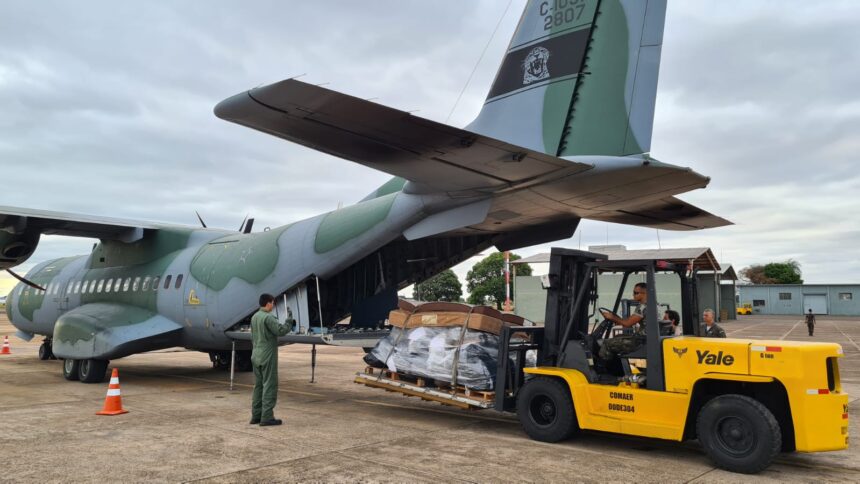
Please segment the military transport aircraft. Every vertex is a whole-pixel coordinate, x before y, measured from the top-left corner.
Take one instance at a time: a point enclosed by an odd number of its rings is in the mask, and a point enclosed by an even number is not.
[[[261,292],[277,294],[280,316],[288,306],[301,324],[281,342],[369,346],[382,334],[376,330],[397,302],[397,292],[492,246],[507,250],[571,237],[582,218],[671,230],[694,230],[730,223],[680,200],[674,195],[707,186],[709,179],[687,168],[661,162],[649,155],[666,3],[661,0],[529,0],[479,117],[462,130],[351,96],[291,79],[240,93],[216,105],[216,116],[391,174],[393,178],[354,205],[266,231],[252,233],[248,223],[238,232],[5,207],[0,207],[0,269],[10,269],[30,258],[43,233],[95,238],[100,241],[90,254],[48,261],[34,267],[10,293],[6,311],[22,338],[45,335],[40,356],[63,358],[63,373],[69,380],[102,381],[109,360],[144,351],[178,346],[210,353],[215,366],[223,366],[231,346],[237,343],[239,367],[248,367],[250,342],[247,326]],[[336,325],[348,315],[350,323]]]

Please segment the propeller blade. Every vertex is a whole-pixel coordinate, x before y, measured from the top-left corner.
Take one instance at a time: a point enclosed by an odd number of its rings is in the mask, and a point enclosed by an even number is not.
[[[249,214],[247,214],[239,228],[239,232],[244,232],[245,223],[247,222]]]
[[[252,228],[254,224],[254,218],[250,218],[245,225],[243,232],[244,233],[246,234],[251,233]]]
[[[32,287],[39,290],[45,291],[47,290],[43,287],[30,281],[23,277],[19,275],[10,269],[7,268],[6,271],[12,276],[19,281]]]
[[[200,215],[196,210],[195,213],[203,228],[207,228],[207,226]]]

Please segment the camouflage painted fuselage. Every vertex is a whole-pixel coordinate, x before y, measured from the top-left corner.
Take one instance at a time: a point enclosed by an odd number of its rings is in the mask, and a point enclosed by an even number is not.
[[[53,353],[62,358],[111,359],[142,351],[175,346],[209,351],[229,349],[232,342],[223,332],[256,309],[260,293],[280,294],[313,275],[326,278],[395,238],[422,217],[423,212],[433,205],[433,197],[410,195],[395,191],[317,217],[258,233],[245,234],[212,229],[179,229],[172,227],[146,232],[141,240],[131,243],[103,241],[88,255],[58,259],[40,264],[27,274],[28,279],[46,288],[44,292],[19,283],[11,292],[6,308],[10,321],[22,332],[53,337]]]

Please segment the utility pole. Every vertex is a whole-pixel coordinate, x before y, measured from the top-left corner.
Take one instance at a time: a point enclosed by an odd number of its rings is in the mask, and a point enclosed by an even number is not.
[[[505,261],[504,265],[505,285],[506,299],[503,307],[504,311],[509,312],[512,310],[512,305],[510,297],[511,293],[510,288],[510,251],[505,251],[504,255]]]

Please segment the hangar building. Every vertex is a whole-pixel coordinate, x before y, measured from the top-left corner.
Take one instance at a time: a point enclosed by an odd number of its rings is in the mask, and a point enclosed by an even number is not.
[[[799,285],[739,285],[738,304],[748,303],[752,304],[753,314],[794,315],[801,315],[812,309],[814,314],[845,316],[860,316],[860,284],[801,284]]]

